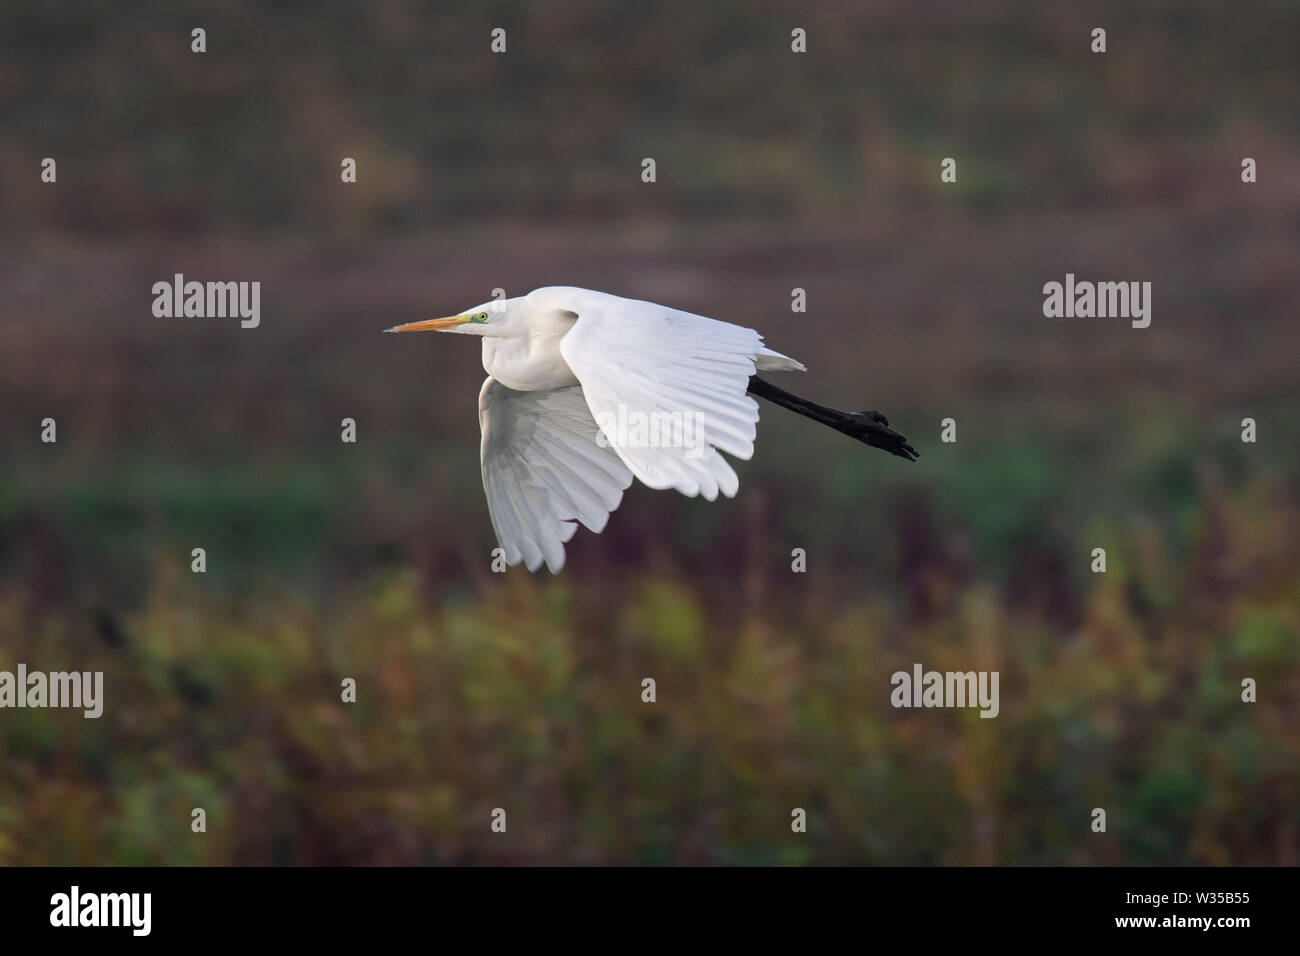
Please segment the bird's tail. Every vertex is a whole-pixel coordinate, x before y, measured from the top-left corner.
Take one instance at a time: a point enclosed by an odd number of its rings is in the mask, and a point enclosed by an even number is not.
[[[797,360],[768,348],[762,347],[758,351],[755,357],[755,368],[759,371],[806,371],[806,366]]]
[[[920,457],[904,436],[890,427],[887,417],[876,411],[848,413],[824,406],[786,391],[754,375],[749,379],[748,392],[830,427],[862,442],[911,461]]]

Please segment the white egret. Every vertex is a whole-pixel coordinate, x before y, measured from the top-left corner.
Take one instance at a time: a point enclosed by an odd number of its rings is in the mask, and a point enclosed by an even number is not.
[[[599,534],[634,477],[655,489],[673,488],[688,496],[734,496],[740,482],[721,452],[746,460],[751,459],[759,410],[752,393],[910,461],[917,456],[911,445],[877,412],[844,413],[800,398],[757,377],[756,371],[805,371],[803,363],[765,347],[755,330],[650,303],[574,287],[545,287],[516,298],[494,300],[454,316],[398,325],[387,332],[440,331],[482,336],[482,364],[488,375],[479,394],[482,477],[493,527],[508,564],[523,562],[533,572],[544,562],[553,573],[564,567],[565,545],[580,523]]]

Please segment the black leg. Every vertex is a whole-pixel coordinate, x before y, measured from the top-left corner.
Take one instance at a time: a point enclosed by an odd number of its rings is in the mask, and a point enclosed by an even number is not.
[[[890,427],[888,419],[878,411],[847,413],[813,402],[779,388],[755,375],[749,379],[749,392],[811,419],[817,421],[873,447],[879,448],[910,461],[920,456],[905,437]]]

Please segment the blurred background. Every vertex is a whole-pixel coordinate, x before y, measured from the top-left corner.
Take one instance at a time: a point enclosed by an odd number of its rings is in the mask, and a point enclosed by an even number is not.
[[[33,709],[0,713],[0,864],[1295,864],[1300,843],[1300,376],[1300,185],[1295,3],[922,3],[157,3],[0,3],[0,668],[104,670],[105,715]],[[478,342],[431,336],[398,341],[380,330],[548,284],[582,285],[750,325],[810,369],[781,383],[837,408],[881,408],[923,454],[912,466],[768,406],[737,499],[712,504],[634,487],[601,536],[578,532],[563,574],[490,573],[491,531],[477,467]],[[1001,671],[1001,714],[891,709],[889,676],[912,666]],[[1043,283],[1078,278],[1153,282],[1153,324],[1042,317]],[[154,318],[152,285],[180,271],[187,279],[261,281],[262,322]],[[508,834],[489,833],[492,808],[508,810]],[[1108,573],[1089,573],[1092,548],[1107,548]],[[339,703],[342,678],[358,680],[358,703]],[[791,808],[808,810],[808,833],[790,833]],[[1108,53],[1089,52],[1093,27],[1108,29]],[[1242,677],[1258,680],[1258,704],[1240,702]],[[1092,807],[1107,808],[1108,833],[1089,831]],[[208,833],[190,833],[191,808],[207,809]],[[342,157],[358,160],[358,182],[340,183]],[[507,54],[489,53],[492,28],[507,30]],[[189,52],[193,27],[207,29],[207,54]],[[193,547],[207,549],[208,573],[190,573]],[[941,185],[938,164],[951,155],[959,181]],[[807,289],[808,313],[790,312],[792,288]],[[1242,418],[1258,421],[1258,443],[1240,442]],[[340,442],[342,418],[356,418],[358,443]],[[57,159],[57,184],[39,182],[45,156]],[[658,681],[658,704],[640,702],[645,676]],[[808,54],[790,52],[793,28],[807,30]],[[57,444],[39,441],[44,417],[57,419]],[[939,443],[944,417],[957,420],[957,443]],[[1258,183],[1240,182],[1245,156],[1258,161]],[[641,183],[642,158],[656,159],[658,183]],[[794,547],[808,550],[807,573],[790,572]]]

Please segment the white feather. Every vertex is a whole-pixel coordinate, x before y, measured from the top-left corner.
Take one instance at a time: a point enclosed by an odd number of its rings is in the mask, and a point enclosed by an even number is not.
[[[598,534],[620,502],[624,491],[633,477],[614,451],[597,443],[598,429],[578,386],[548,391],[518,392],[507,388],[490,377],[485,380],[479,396],[482,477],[492,523],[508,565],[523,561],[531,572],[545,562],[552,573],[562,569],[565,558],[563,544],[575,534],[577,521]]]

